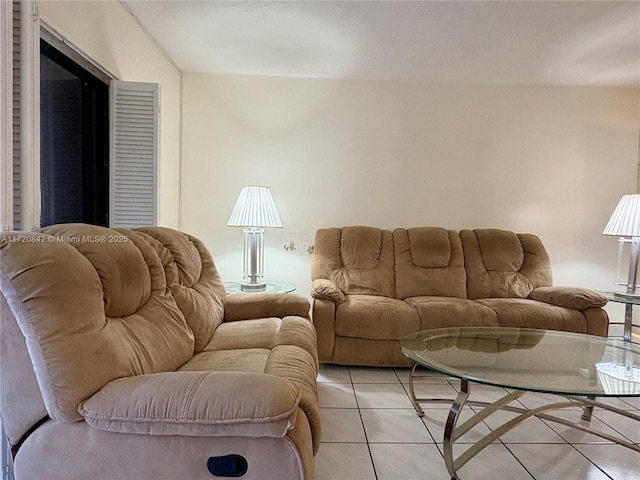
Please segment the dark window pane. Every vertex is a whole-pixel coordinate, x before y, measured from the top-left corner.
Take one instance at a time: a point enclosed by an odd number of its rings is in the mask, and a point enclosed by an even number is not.
[[[106,226],[108,221],[108,86],[43,41],[41,48],[41,226],[70,222],[82,222]]]

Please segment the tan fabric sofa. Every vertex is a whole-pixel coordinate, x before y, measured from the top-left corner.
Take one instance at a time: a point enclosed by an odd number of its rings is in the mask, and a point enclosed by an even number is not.
[[[309,317],[309,302],[303,295],[259,293],[227,295],[210,254],[199,240],[184,233],[157,227],[118,231],[86,225],[71,224],[47,227],[34,234],[7,233],[0,236],[1,336],[0,410],[4,430],[15,452],[15,479],[214,479],[207,466],[225,472],[243,465],[237,454],[247,461],[246,479],[312,479],[313,458],[320,441],[320,419],[316,382],[318,363],[315,331]]]
[[[437,227],[398,228],[393,231],[363,226],[340,227],[317,230],[311,268],[313,305],[312,316],[317,331],[320,362],[351,365],[404,366],[411,364],[400,352],[399,343],[402,338],[417,331],[442,327],[475,326],[509,326],[561,330],[607,336],[608,317],[603,308],[607,300],[598,293],[585,288],[552,286],[552,270],[547,252],[538,236],[493,229],[463,230],[459,232]]]

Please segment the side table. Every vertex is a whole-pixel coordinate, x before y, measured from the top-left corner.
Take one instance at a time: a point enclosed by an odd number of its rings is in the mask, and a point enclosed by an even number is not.
[[[285,282],[273,281],[267,281],[266,284],[265,289],[263,290],[253,292],[249,291],[242,291],[240,282],[224,282],[225,289],[227,294],[236,293],[290,293],[296,290],[296,286],[290,283]]]
[[[623,340],[626,342],[631,342],[632,331],[633,327],[633,305],[640,305],[640,297],[636,296],[628,296],[623,293],[619,293],[608,291],[600,292],[608,299],[606,300],[617,303],[625,303],[625,316],[624,323]]]

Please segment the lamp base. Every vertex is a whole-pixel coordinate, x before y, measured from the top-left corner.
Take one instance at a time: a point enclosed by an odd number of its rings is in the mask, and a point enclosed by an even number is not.
[[[243,280],[241,284],[241,291],[254,292],[264,291],[266,287],[264,280],[264,229],[252,227],[244,229],[243,276]]]
[[[241,283],[241,291],[246,292],[258,292],[265,291],[266,289],[266,283],[262,282],[264,283]]]

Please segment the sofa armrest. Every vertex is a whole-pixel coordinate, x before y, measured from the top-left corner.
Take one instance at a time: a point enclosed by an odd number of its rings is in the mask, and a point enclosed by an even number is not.
[[[227,295],[224,307],[224,321],[233,321],[272,317],[298,316],[306,318],[309,318],[310,303],[308,299],[302,295],[293,293],[252,293],[248,294],[235,294]]]
[[[318,358],[321,363],[332,363],[336,336],[335,329],[337,305],[332,300],[319,299],[315,298],[313,302],[312,313],[313,324],[316,331]]]
[[[281,377],[256,372],[199,372],[185,371],[160,373],[123,378],[112,381],[91,397],[80,404],[78,410],[88,424],[99,430],[115,432],[155,435],[213,436],[283,437],[294,424],[300,398],[300,389],[291,382]]]
[[[321,300],[332,300],[337,306],[345,301],[345,296],[341,289],[333,282],[327,279],[317,279],[312,282],[311,293],[312,297]]]
[[[588,308],[595,308],[602,307],[607,304],[607,299],[601,294],[593,290],[580,287],[558,286],[552,287],[539,287],[534,289],[529,296],[531,299],[558,306],[569,308],[575,310],[582,311]]]

